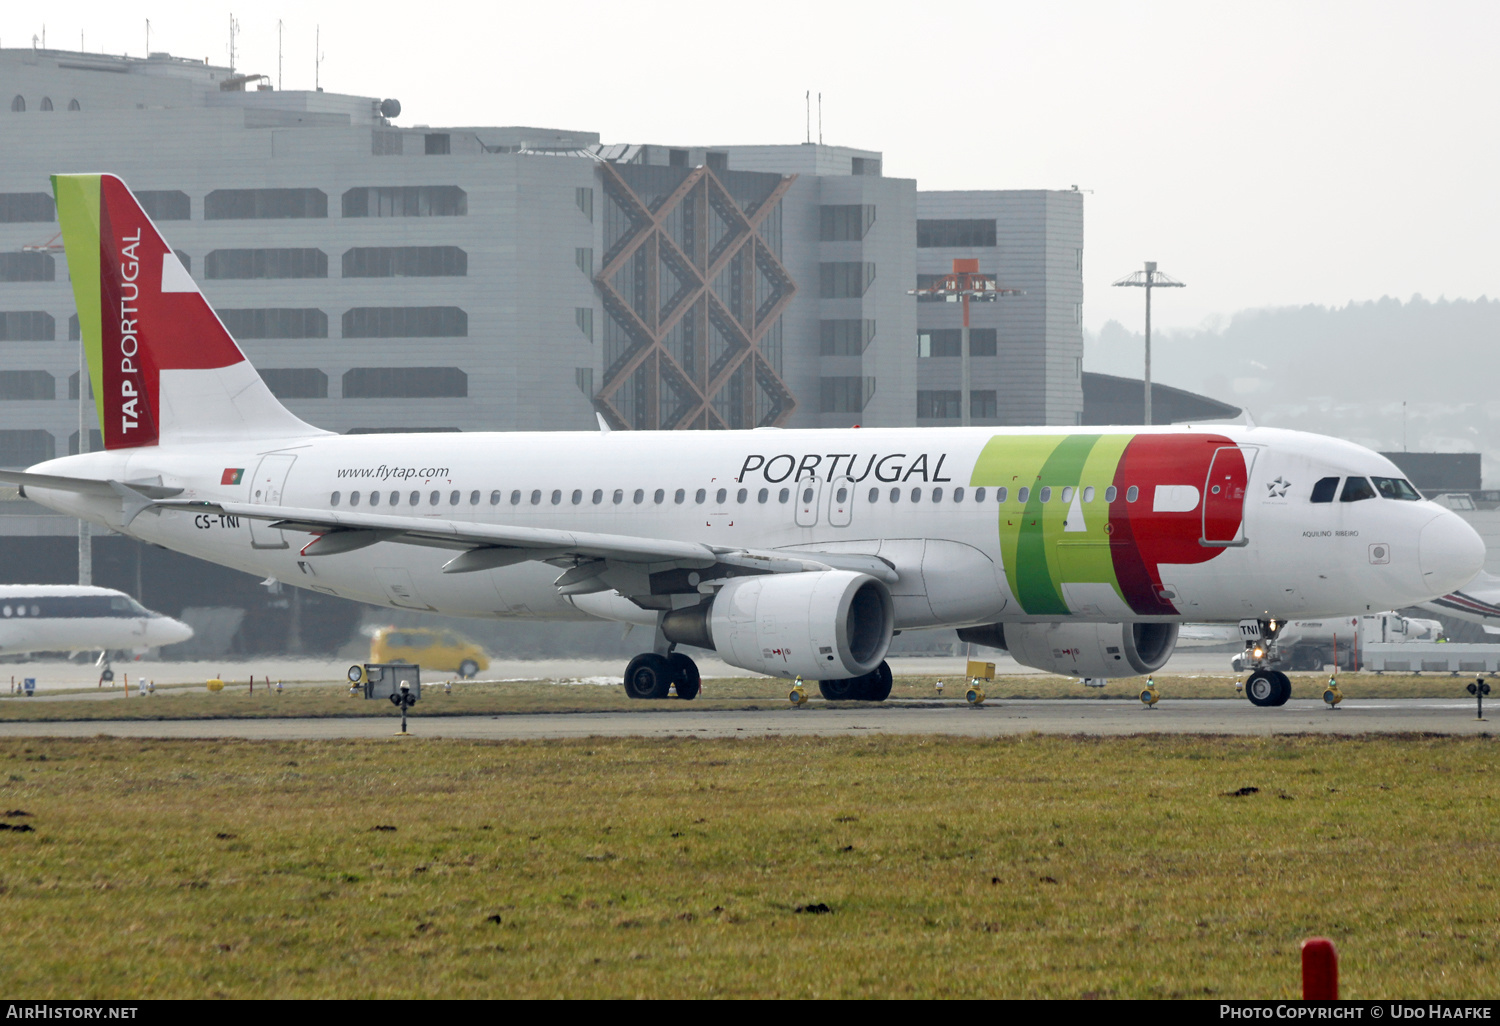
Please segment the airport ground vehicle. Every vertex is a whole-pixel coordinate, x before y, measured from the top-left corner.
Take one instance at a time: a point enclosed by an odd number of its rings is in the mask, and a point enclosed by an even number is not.
[[[40,503],[168,548],[310,589],[383,605],[475,617],[599,618],[649,627],[653,642],[625,668],[625,690],[634,697],[696,696],[698,670],[679,645],[712,649],[734,667],[819,682],[838,696],[877,701],[888,693],[887,647],[895,630],[957,627],[965,640],[1008,648],[1023,664],[1085,678],[1148,674],[1171,656],[1182,621],[1263,626],[1286,619],[1402,607],[1459,589],[1483,564],[1483,541],[1457,514],[1423,500],[1390,461],[1358,445],[1319,435],[1249,426],[1195,425],[1142,428],[934,428],[335,435],[299,421],[273,396],[123,182],[109,175],[57,175],[54,188],[106,449],[0,474]],[[745,301],[723,310],[724,324],[778,315]],[[1285,689],[1271,688],[1263,705],[1285,702]]]
[[[1352,670],[1360,669],[1360,652],[1367,645],[1438,643],[1443,635],[1440,621],[1404,617],[1393,611],[1349,617],[1328,617],[1316,619],[1288,621],[1265,648],[1260,664],[1270,668],[1298,671],[1319,671],[1329,665]],[[1242,672],[1256,663],[1252,649],[1233,657],[1231,664],[1235,671]]]
[[[384,627],[376,630],[371,639],[370,663],[415,663],[426,669],[457,673],[463,678],[472,678],[479,672],[489,668],[488,656],[480,646],[454,631],[445,629]]]

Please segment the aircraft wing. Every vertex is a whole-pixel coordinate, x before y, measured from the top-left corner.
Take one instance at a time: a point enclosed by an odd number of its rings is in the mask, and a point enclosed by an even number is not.
[[[458,553],[442,567],[446,574],[482,571],[528,561],[543,561],[570,568],[555,582],[562,594],[583,594],[612,589],[628,596],[696,589],[696,581],[687,587],[686,571],[700,571],[701,580],[750,574],[800,572],[841,569],[867,573],[892,583],[899,578],[889,564],[872,555],[810,552],[783,553],[662,538],[479,523],[430,517],[297,508],[245,503],[168,500],[152,503],[154,509],[219,514],[269,522],[271,527],[316,535],[300,552],[308,558],[352,551],[382,542],[452,549]]]
[[[0,483],[16,485],[22,488],[29,486],[37,488],[105,496],[117,495],[122,487],[148,498],[166,498],[180,494],[184,489],[163,487],[159,478],[155,481],[135,482],[123,482],[32,473],[19,470],[0,470]]]

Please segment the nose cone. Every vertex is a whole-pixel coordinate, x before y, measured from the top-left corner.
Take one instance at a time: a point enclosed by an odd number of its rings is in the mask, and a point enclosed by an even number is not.
[[[169,617],[159,617],[149,621],[148,629],[151,637],[152,646],[160,647],[184,642],[194,637],[194,630],[187,624]]]
[[[1454,592],[1469,583],[1483,567],[1486,555],[1485,543],[1470,525],[1454,513],[1446,511],[1425,525],[1419,537],[1418,554],[1424,589],[1436,597]]]

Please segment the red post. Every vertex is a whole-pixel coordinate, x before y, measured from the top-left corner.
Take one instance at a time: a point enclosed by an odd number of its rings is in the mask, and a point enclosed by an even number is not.
[[[1301,951],[1303,982],[1303,999],[1309,1001],[1338,1001],[1338,961],[1336,949],[1332,941],[1325,938],[1308,938],[1302,942]]]

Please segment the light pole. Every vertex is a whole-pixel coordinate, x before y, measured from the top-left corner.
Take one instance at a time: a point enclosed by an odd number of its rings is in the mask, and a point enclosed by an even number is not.
[[[1144,424],[1148,426],[1152,424],[1150,344],[1151,340],[1151,290],[1155,287],[1185,287],[1185,284],[1158,271],[1156,261],[1146,261],[1143,269],[1114,282],[1114,287],[1143,287],[1145,291],[1145,350],[1144,373]]]
[[[924,288],[908,290],[909,295],[962,303],[961,358],[961,426],[971,425],[970,362],[970,298],[980,301],[993,301],[1002,295],[1025,295],[1024,290],[1000,287],[992,277],[979,273],[979,259],[954,258],[952,272]]]

